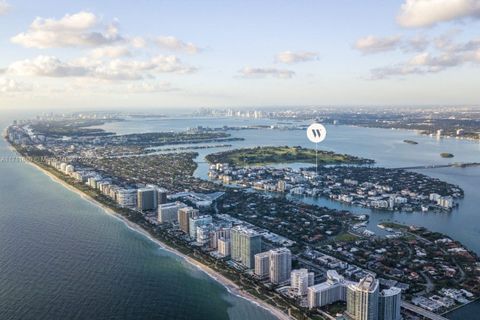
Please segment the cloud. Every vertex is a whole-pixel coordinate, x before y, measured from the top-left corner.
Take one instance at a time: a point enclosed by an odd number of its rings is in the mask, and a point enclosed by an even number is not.
[[[130,40],[131,45],[135,48],[142,48],[146,47],[147,43],[145,39],[141,37],[135,37]]]
[[[397,17],[397,22],[404,27],[429,27],[441,22],[460,20],[466,18],[480,18],[480,1],[476,0],[407,0],[401,7],[400,12]]]
[[[480,62],[480,59],[477,59],[474,52],[471,52],[462,54],[458,54],[451,52],[445,52],[438,55],[435,55],[425,52],[416,55],[408,61],[404,63],[401,63],[391,66],[376,68],[371,71],[371,79],[376,80],[389,78],[395,76],[403,76],[413,74],[424,74],[437,73],[445,70],[449,68],[460,66],[466,63],[476,63]]]
[[[89,72],[88,68],[78,66],[63,62],[58,58],[51,56],[39,56],[34,59],[27,59],[15,62],[9,65],[6,71],[7,74],[10,74],[24,76],[33,76],[56,77],[73,77],[86,76]]]
[[[165,49],[175,51],[182,51],[191,54],[195,54],[200,52],[201,50],[199,47],[190,42],[185,42],[176,38],[177,37],[169,36],[160,36],[155,41],[158,46]]]
[[[171,83],[165,81],[151,82],[146,82],[144,81],[140,83],[129,84],[127,87],[127,91],[130,93],[149,93],[166,92],[177,91],[178,89],[172,87]]]
[[[118,80],[137,80],[154,78],[156,74],[167,73],[185,74],[195,72],[196,68],[185,65],[176,56],[163,56],[159,55],[148,60],[128,60],[116,59],[109,61],[102,61],[85,58],[67,62],[61,61],[59,58],[51,56],[39,56],[34,59],[27,59],[15,62],[9,65],[4,73],[13,75],[24,76],[53,77],[86,77],[113,81]]]
[[[91,50],[89,54],[92,58],[96,59],[107,58],[115,58],[126,57],[131,56],[131,53],[127,46],[107,46],[106,47],[102,47]]]
[[[453,37],[457,31],[453,30],[438,37],[433,40],[434,45],[432,49],[434,53],[423,51],[415,55],[406,61],[383,67],[372,69],[370,79],[384,79],[396,76],[402,76],[412,74],[422,74],[437,73],[450,68],[460,67],[467,64],[473,64],[475,65],[480,63],[480,38],[476,38],[463,42],[454,42]]]
[[[27,31],[19,34],[11,38],[11,42],[30,48],[78,47],[92,47],[112,44],[124,40],[119,34],[118,29],[114,23],[107,26],[101,24],[97,16],[90,12],[82,11],[71,15],[67,14],[62,18],[58,20],[52,19],[46,19],[38,17],[34,20]]]
[[[27,92],[32,91],[33,87],[32,85],[17,81],[17,80],[7,78],[3,78],[1,79],[0,80],[0,93],[10,93]]]
[[[416,52],[420,52],[424,51],[428,48],[430,44],[430,40],[424,36],[422,35],[418,35],[406,40],[406,41],[402,49],[406,52],[410,52],[411,51]]]
[[[354,46],[358,50],[365,54],[370,54],[388,51],[395,50],[401,42],[401,36],[377,37],[370,35],[365,37],[358,39]]]
[[[261,68],[249,67],[245,67],[239,71],[244,78],[264,78],[268,76],[271,76],[276,78],[285,79],[292,78],[295,74],[295,72],[290,70],[271,68]]]
[[[9,11],[11,7],[6,1],[7,0],[0,0],[0,15],[4,15],[5,14]]]
[[[451,31],[443,34],[435,38],[434,41],[435,46],[438,50],[445,51],[455,52],[456,51],[470,51],[480,49],[480,37],[475,38],[468,41],[464,43],[456,43],[453,38],[460,32],[457,30],[451,30]]]
[[[285,51],[276,55],[276,59],[275,57],[276,62],[291,64],[301,62],[305,62],[314,60],[318,58],[318,54],[315,52],[299,52]]]

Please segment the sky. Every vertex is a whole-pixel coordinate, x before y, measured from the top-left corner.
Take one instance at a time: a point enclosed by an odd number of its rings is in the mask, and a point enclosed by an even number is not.
[[[371,106],[478,105],[480,86],[480,0],[288,0],[222,0],[120,1],[0,0],[0,108],[64,108],[134,107],[149,108],[316,106]]]

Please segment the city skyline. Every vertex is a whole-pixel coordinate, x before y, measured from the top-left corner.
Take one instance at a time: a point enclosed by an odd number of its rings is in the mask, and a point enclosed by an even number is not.
[[[192,2],[136,2],[119,6],[109,1],[98,3],[87,1],[72,3],[45,1],[40,4],[9,0],[0,2],[0,20],[5,27],[0,30],[1,53],[0,58],[0,108],[52,108],[157,107],[161,108],[206,106],[210,107],[324,105],[468,105],[476,103],[476,73],[480,59],[480,39],[475,32],[480,14],[480,0],[407,0],[382,4],[372,1],[338,3],[333,1],[271,2],[254,3],[249,1],[224,3],[216,1]]]

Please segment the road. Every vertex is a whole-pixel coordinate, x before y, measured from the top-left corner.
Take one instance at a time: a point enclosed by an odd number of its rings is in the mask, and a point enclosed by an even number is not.
[[[459,168],[474,166],[480,166],[480,163],[476,162],[466,163],[457,162],[459,163],[453,163],[442,165],[432,165],[416,166],[406,167],[392,168],[395,169],[409,170],[420,169],[433,169],[437,168],[456,167],[461,167]]]
[[[450,320],[442,316],[429,311],[409,303],[402,301],[401,307],[424,317],[428,319],[435,320]]]

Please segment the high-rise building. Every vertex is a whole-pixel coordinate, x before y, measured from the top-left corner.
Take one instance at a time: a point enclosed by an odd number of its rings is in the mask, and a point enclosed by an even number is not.
[[[185,208],[180,208],[178,211],[178,220],[180,228],[183,232],[189,234],[189,220],[191,217],[195,217],[199,215],[199,211],[190,207],[183,207]]]
[[[137,190],[137,208],[142,211],[152,210],[156,209],[158,204],[157,199],[157,192],[155,188],[151,187],[147,187],[145,188],[141,188]]]
[[[257,253],[254,257],[255,263],[255,275],[262,279],[268,277],[270,272],[270,255],[268,251],[266,252]]]
[[[277,184],[277,191],[280,192],[285,192],[286,190],[286,182],[283,180],[279,180]]]
[[[291,251],[286,248],[277,248],[269,251],[270,257],[270,270],[269,274],[270,280],[273,284],[279,284],[285,281],[287,281],[290,277],[292,260],[291,262]]]
[[[196,227],[196,241],[198,244],[205,245],[210,245],[211,239],[214,234],[213,229],[213,225],[211,224],[207,224],[203,225],[200,225]],[[194,219],[196,218],[192,218],[190,219]]]
[[[379,301],[378,320],[401,320],[401,316],[400,312],[401,306],[401,289],[396,287],[390,287],[392,288],[382,290],[379,296]]]
[[[310,308],[321,307],[339,301],[347,301],[347,306],[346,317],[351,320],[400,320],[401,294],[401,289],[394,287],[384,290],[379,294],[379,281],[375,279],[372,275],[368,275],[360,280],[358,283],[346,280],[334,270],[329,270],[327,273],[327,281],[308,288],[308,303]],[[293,271],[292,273],[292,283],[293,281]]]
[[[238,261],[246,267],[250,269],[254,268],[254,255],[260,252],[262,248],[262,244],[261,235],[255,231],[242,226],[236,226],[231,229],[231,255],[232,259]]]
[[[350,284],[347,288],[347,310],[346,314],[353,320],[378,320],[379,292],[379,281],[375,279],[372,275],[367,275],[366,277],[360,280],[358,284]]]
[[[67,165],[65,169],[65,173],[68,174],[72,174],[75,170],[74,171],[74,166],[72,165]]]
[[[229,239],[221,238],[219,238],[217,242],[218,251],[221,256],[226,257],[230,256],[231,252],[230,247],[231,249],[231,244]]]
[[[189,219],[189,234],[192,239],[196,239],[197,235],[197,228],[212,223],[212,216],[208,215],[205,215],[201,216],[194,216],[190,218]]]
[[[188,206],[181,202],[176,202],[160,204],[159,203],[158,210],[158,218],[157,218],[159,223],[172,223],[177,221],[178,219],[178,211],[179,209],[187,207]]]
[[[167,202],[167,191],[163,189],[158,189],[157,192],[158,204],[166,204]]]
[[[122,207],[134,208],[137,204],[137,190],[135,189],[118,189],[116,192],[115,197],[118,204]]]
[[[210,248],[215,249],[218,247],[218,239],[222,238],[228,240],[230,240],[230,236],[231,226],[230,224],[225,225],[216,226],[212,233],[211,239]]]
[[[334,270],[327,270],[327,281],[310,287],[308,289],[308,300],[309,308],[322,307],[333,303],[339,301],[346,301],[347,297],[347,286],[355,283],[347,281]]]
[[[314,286],[314,273],[308,271],[308,269],[303,268],[301,269],[292,270],[290,277],[291,281],[291,289],[293,293],[298,296],[302,296],[306,295],[308,291],[308,287]]]

